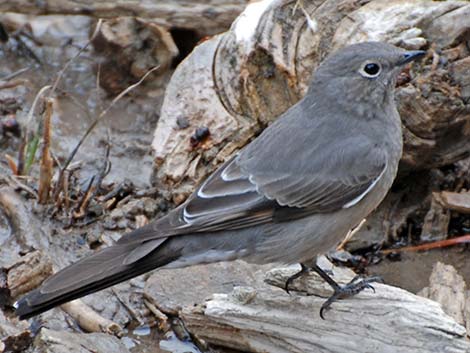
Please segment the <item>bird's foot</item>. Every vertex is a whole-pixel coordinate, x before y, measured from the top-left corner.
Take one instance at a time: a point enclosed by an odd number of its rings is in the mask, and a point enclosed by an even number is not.
[[[375,292],[375,288],[369,283],[378,282],[383,283],[383,279],[379,276],[374,276],[363,278],[360,276],[355,276],[347,285],[341,286],[335,282],[330,278],[334,285],[329,281],[326,281],[334,288],[334,294],[327,299],[321,307],[320,312],[320,317],[324,320],[324,312],[329,309],[332,304],[336,301],[347,298],[351,297],[359,293],[365,289],[371,289]]]

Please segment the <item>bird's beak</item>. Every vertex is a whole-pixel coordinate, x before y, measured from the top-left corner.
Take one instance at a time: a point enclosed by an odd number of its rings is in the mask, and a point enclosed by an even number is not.
[[[422,58],[426,53],[427,52],[420,50],[416,50],[418,51],[408,51],[401,55],[401,57],[398,61],[397,65],[400,66],[401,66],[415,60]]]

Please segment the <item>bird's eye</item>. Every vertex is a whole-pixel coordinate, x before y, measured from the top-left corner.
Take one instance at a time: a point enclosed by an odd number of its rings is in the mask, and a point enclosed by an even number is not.
[[[365,77],[368,78],[373,78],[377,77],[380,73],[381,71],[381,67],[379,63],[372,62],[368,62],[364,64],[360,70],[360,74]]]

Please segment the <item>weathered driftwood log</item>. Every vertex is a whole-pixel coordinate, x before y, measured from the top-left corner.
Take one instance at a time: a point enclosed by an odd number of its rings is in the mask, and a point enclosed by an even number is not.
[[[405,151],[401,170],[413,170],[445,165],[454,162],[470,152],[469,128],[470,124],[470,83],[468,76],[470,61],[468,45],[470,29],[470,3],[463,1],[434,2],[422,0],[410,2],[402,0],[361,2],[357,1],[325,0],[298,2],[294,0],[266,0],[251,4],[236,21],[230,31],[204,42],[178,67],[168,87],[153,144],[156,164],[155,182],[173,193],[175,202],[181,202],[194,186],[232,153],[242,147],[276,117],[299,99],[305,91],[313,70],[329,52],[341,46],[364,40],[382,40],[410,48],[430,48],[428,58],[403,73],[398,84],[397,97],[404,127]]]
[[[282,289],[257,284],[256,288],[242,287],[235,288],[231,294],[216,294],[202,306],[184,308],[181,314],[187,328],[199,338],[218,346],[233,348],[245,352],[295,353],[324,352],[375,352],[388,353],[403,351],[416,353],[469,352],[470,343],[466,338],[465,328],[457,323],[442,310],[438,303],[412,294],[401,289],[381,284],[374,284],[375,293],[366,290],[355,297],[334,303],[331,310],[326,312],[326,321],[319,318],[319,310],[326,297],[331,294],[331,290],[316,274],[312,274],[293,283],[292,289],[297,291],[288,296]],[[275,269],[268,273],[266,280],[275,286],[283,287],[286,279],[299,269],[290,267]],[[346,269],[333,268],[335,279],[342,283],[346,283],[353,278],[353,273]]]
[[[45,0],[41,1],[19,0],[0,1],[0,12],[15,12],[25,14],[43,15],[52,14],[62,14],[89,15],[104,18],[109,18],[121,16],[134,16],[152,19],[157,23],[167,28],[181,28],[195,31],[202,35],[209,35],[226,30],[232,22],[245,7],[249,0],[168,0],[164,1],[158,0],[147,0],[143,1],[125,0],[114,1],[110,0],[97,0],[93,1],[83,0]]]

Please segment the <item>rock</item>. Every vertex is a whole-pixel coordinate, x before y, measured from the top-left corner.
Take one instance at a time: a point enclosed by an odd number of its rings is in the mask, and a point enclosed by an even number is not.
[[[468,35],[468,31],[470,28],[470,24],[467,19],[470,17],[470,4],[464,4],[464,6],[459,6],[463,3],[455,1],[449,1],[446,10],[438,15],[429,25],[426,31],[426,33],[432,41],[442,48],[447,48],[454,45],[463,39],[468,43],[469,40]]]
[[[433,195],[430,207],[424,218],[420,239],[423,241],[434,241],[443,240],[447,238],[450,219],[450,214],[449,210],[443,207],[436,199],[436,193],[433,193]]]
[[[166,76],[163,75],[170,66],[173,60],[178,54],[178,50],[169,32],[165,29],[149,20],[131,17],[120,17],[104,21],[99,31],[92,41],[96,51],[104,56],[105,60],[100,67],[100,84],[108,93],[116,95],[138,80],[149,70],[154,67],[160,66],[157,72],[161,75],[154,75],[154,79],[150,81],[154,84]]]
[[[466,313],[465,308],[467,299],[466,298],[466,284],[462,277],[457,272],[453,266],[446,265],[438,261],[434,266],[429,281],[429,287],[426,287],[417,294],[430,299],[431,299],[441,304],[444,311],[460,324],[465,326],[466,320]]]
[[[272,267],[272,265],[252,265],[242,261],[234,261],[204,265],[200,265],[179,269],[175,269],[167,270],[163,269],[156,272],[147,280],[144,291],[144,296],[148,300],[164,313],[175,315],[183,308],[202,303],[214,293],[228,293],[232,291],[234,287],[243,286],[249,286],[258,279],[261,278],[265,270]]]
[[[43,328],[35,339],[34,343],[35,351],[43,353],[68,353],[72,352],[77,353],[88,353],[92,352],[107,353],[129,353],[129,351],[121,341],[115,337],[110,335],[99,333],[86,334],[66,332],[64,331],[54,331]]]
[[[0,352],[23,352],[31,343],[33,339],[27,323],[23,321],[18,322],[18,320],[14,319],[11,321],[7,321],[2,311],[0,309]]]
[[[380,1],[370,1],[343,19],[339,25],[334,37],[334,41],[335,47],[342,46],[362,41],[375,40],[391,42],[397,45],[407,47],[411,49],[419,49],[427,43],[427,29],[435,21],[439,21],[441,16],[456,9],[465,8],[467,4],[458,1],[440,2],[431,2],[424,0],[419,0],[411,2],[404,0],[393,0],[388,2]],[[436,32],[432,39],[434,41],[447,36],[447,32]],[[460,28],[466,28],[462,17],[460,20]]]

